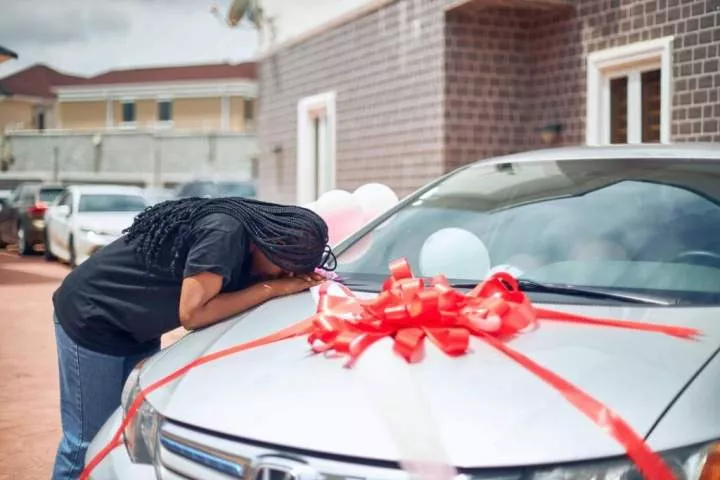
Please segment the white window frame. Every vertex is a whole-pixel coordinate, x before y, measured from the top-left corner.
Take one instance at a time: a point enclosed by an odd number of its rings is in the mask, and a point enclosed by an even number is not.
[[[159,104],[165,102],[169,102],[171,105],[171,119],[167,121],[160,120],[159,118],[155,118],[155,124],[156,128],[161,129],[169,129],[173,128],[174,124],[174,98],[171,96],[163,95],[155,97],[156,113],[155,111],[156,117],[159,117]]]
[[[127,129],[132,129],[137,127],[137,102],[135,98],[121,98],[119,103],[121,108],[120,123],[120,127]],[[130,122],[124,121],[124,105],[128,103],[132,103],[135,107],[135,120]]]
[[[298,204],[306,204],[314,201],[323,193],[335,188],[336,180],[336,93],[333,91],[301,99],[298,104],[297,157],[297,171],[296,175],[297,199]],[[326,150],[322,156],[321,165],[316,165],[313,139],[312,135],[312,124],[317,112],[324,116],[327,142]],[[319,185],[319,192],[314,189],[318,178],[327,179],[327,183]]]
[[[660,143],[671,143],[673,81],[672,58],[672,46],[674,37],[670,36],[653,40],[634,43],[624,46],[594,52],[588,55],[587,64],[587,93],[586,144],[591,145],[605,145],[610,143],[610,79],[628,76],[628,110],[627,143],[632,144],[642,143],[642,130],[641,73],[652,70],[660,69],[661,96]],[[641,101],[632,101],[633,97]]]

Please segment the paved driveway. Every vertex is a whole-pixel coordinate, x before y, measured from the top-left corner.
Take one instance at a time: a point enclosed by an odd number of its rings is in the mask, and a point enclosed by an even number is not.
[[[14,253],[0,250],[0,480],[48,479],[60,432],[58,404],[58,386],[56,356],[52,319],[51,295],[69,270],[66,266],[55,263],[46,263],[40,256],[21,258]],[[180,330],[163,339],[166,346],[184,333]]]

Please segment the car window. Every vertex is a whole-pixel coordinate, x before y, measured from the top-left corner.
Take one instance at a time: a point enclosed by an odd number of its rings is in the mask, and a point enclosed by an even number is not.
[[[119,194],[84,194],[80,196],[78,211],[81,212],[139,212],[145,209],[146,205],[146,201],[141,195]]]
[[[466,282],[480,281],[493,271],[502,269],[537,281],[664,293],[688,301],[720,303],[720,162],[685,161],[681,163],[660,160],[624,161],[585,160],[557,162],[537,162],[498,166],[478,165],[459,172],[423,194],[410,199],[410,203],[366,235],[357,235],[340,247],[338,271],[348,277],[383,279],[387,275],[387,262],[400,257],[407,257],[417,274],[427,277],[442,274]]]
[[[253,197],[256,195],[256,194],[254,185],[250,183],[240,182],[221,182],[217,184],[218,195],[223,196]]]
[[[63,192],[63,188],[42,188],[39,192],[39,201],[46,203],[51,203]]]

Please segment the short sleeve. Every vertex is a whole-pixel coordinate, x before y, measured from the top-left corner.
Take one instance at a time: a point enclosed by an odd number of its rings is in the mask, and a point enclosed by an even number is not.
[[[201,230],[194,236],[194,240],[188,252],[184,270],[184,278],[206,272],[218,274],[223,277],[223,288],[231,282],[233,273],[241,271],[247,247],[246,235],[241,230],[229,231],[225,229],[207,228]]]

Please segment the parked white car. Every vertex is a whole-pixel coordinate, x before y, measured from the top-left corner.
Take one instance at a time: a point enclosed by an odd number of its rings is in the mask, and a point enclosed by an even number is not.
[[[69,186],[48,210],[45,216],[45,256],[49,261],[58,258],[74,266],[80,264],[96,251],[120,237],[123,230],[131,225],[136,215],[145,209],[148,203],[140,188],[128,186],[90,185],[86,186]]]

